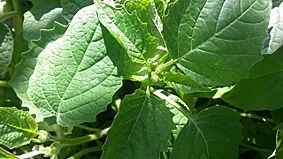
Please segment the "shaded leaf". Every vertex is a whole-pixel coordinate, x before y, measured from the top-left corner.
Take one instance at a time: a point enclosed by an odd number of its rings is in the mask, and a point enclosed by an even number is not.
[[[199,83],[212,86],[221,86],[228,85],[232,83],[248,76],[249,70],[253,65],[261,59],[261,45],[267,33],[268,17],[271,7],[271,2],[268,0],[251,0],[247,1],[231,0],[181,0],[173,2],[169,7],[169,12],[164,21],[164,27],[163,34],[167,44],[168,49],[173,58],[178,59],[177,65],[183,72]]]
[[[234,159],[238,159],[238,147],[241,141],[242,136],[241,131],[242,127],[239,121],[240,117],[237,113],[228,108],[220,106],[216,106],[204,110],[195,116],[190,119],[181,132],[178,137],[174,145],[172,155],[172,159]]]
[[[43,0],[35,0],[37,1],[33,1],[33,6],[30,11],[26,12],[24,15],[23,29],[24,29],[23,33],[24,37],[27,41],[38,39],[40,36],[40,30],[43,29],[51,29],[53,26],[55,21],[56,21],[62,24],[66,23],[66,22],[62,15],[62,8],[61,8],[59,0],[47,0],[49,1]]]
[[[266,55],[263,60],[255,65],[251,70],[250,74],[250,78],[242,80],[236,84],[232,90],[226,93],[222,97],[222,99],[231,104],[239,108],[246,110],[274,110],[282,107],[283,100],[282,96],[283,92],[282,87],[283,89],[283,81],[282,83],[283,77],[283,46],[275,53],[271,55]]]
[[[71,21],[74,15],[82,8],[86,6],[88,6],[92,4],[93,4],[93,0],[60,0],[61,4],[61,5],[63,9],[62,13],[63,15],[67,21]]]
[[[106,109],[107,104],[111,102],[112,96],[121,85],[122,79],[118,74],[118,69],[114,64],[115,60],[108,54],[114,50],[108,50],[108,46],[113,45],[106,42],[101,27],[95,13],[94,5],[81,9],[74,17],[67,30],[63,36],[49,45],[42,51],[38,57],[35,69],[33,74],[30,78],[28,92],[29,96],[37,107],[44,112],[45,117],[55,117],[58,124],[66,127],[78,125],[84,122],[92,122],[96,120],[95,116],[99,113]]]
[[[9,65],[12,59],[13,47],[13,38],[12,34],[10,30],[5,24],[1,23],[0,24],[0,76],[4,74],[6,72]]]
[[[117,116],[116,116],[112,126],[108,133],[108,137],[104,146],[104,151],[102,159],[112,159],[114,155],[116,159],[134,158],[137,159],[154,159],[158,158],[160,151],[167,151],[167,143],[170,138],[170,132],[173,127],[172,115],[168,109],[165,105],[165,102],[159,99],[154,96],[145,94],[145,92],[138,90],[135,94],[127,96],[125,98],[122,102]]]
[[[37,135],[37,125],[34,120],[28,113],[21,110],[19,110],[15,108],[8,108],[0,107],[0,144],[1,144],[11,149],[15,148],[20,147],[29,143],[31,139]]]

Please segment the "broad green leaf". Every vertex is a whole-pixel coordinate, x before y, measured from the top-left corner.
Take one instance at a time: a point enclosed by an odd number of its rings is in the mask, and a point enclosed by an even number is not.
[[[1,147],[0,148],[0,158],[3,159],[17,159],[15,156]]]
[[[55,21],[56,21],[62,24],[66,23],[66,22],[62,15],[62,9],[60,5],[60,1],[58,0],[47,0],[49,1],[43,0],[36,0],[34,1],[33,2],[33,8],[29,11],[24,14],[24,21],[23,26],[24,32],[24,38],[28,41],[38,39],[40,36],[40,30],[43,29],[49,29],[53,27]]]
[[[136,159],[154,159],[158,158],[160,151],[167,151],[167,144],[170,137],[170,132],[173,127],[172,116],[173,116],[165,105],[165,102],[159,99],[152,95],[145,94],[145,92],[138,90],[135,94],[127,96],[125,98],[122,102],[118,113],[108,134],[106,142],[103,148],[104,150],[103,154],[102,159],[113,159],[113,155],[117,159],[135,158]]]
[[[281,5],[272,9],[271,12],[269,26],[269,28],[271,28],[269,44],[266,52],[267,54],[271,54],[273,53],[280,48],[283,44],[283,3],[281,3]]]
[[[271,5],[271,1],[267,0],[248,0],[244,1],[236,0],[180,0],[173,3],[169,6],[169,12],[164,21],[164,28],[163,32],[167,45],[169,51],[173,58],[178,59],[177,66],[186,74],[199,83],[212,86],[221,86],[228,85],[232,83],[248,76],[249,70],[253,65],[261,59],[261,45],[266,35]]]
[[[169,85],[168,86],[173,88],[178,91],[182,91],[185,95],[186,94],[198,92],[207,92],[211,90],[203,86],[192,80],[192,79],[185,75],[179,72],[167,72],[166,74],[165,72],[164,78],[165,82]]]
[[[107,28],[111,35],[124,47],[132,61],[137,63],[141,63],[141,64],[145,63],[147,59],[153,57],[156,50],[156,44],[157,46],[156,38],[152,37],[146,29],[146,25],[140,21],[135,13],[131,15],[131,14],[127,13],[124,8],[115,8],[102,2],[94,1],[95,6],[98,17],[103,26]]]
[[[277,52],[271,55],[266,55],[263,60],[255,65],[251,70],[249,79],[245,79],[240,81],[235,85],[233,89],[222,96],[222,99],[231,104],[239,108],[246,110],[274,110],[282,107],[283,100],[282,96],[283,92],[283,81],[282,83],[283,77],[283,46]]]
[[[20,62],[16,65],[15,71],[9,82],[9,84],[13,87],[16,92],[18,96],[22,101],[22,106],[25,107],[29,108],[30,115],[31,114],[36,114],[37,119],[41,121],[40,117],[44,116],[39,114],[40,113],[38,109],[31,101],[27,94],[29,79],[33,72],[36,64],[36,60],[40,52],[45,48],[48,43],[51,43],[59,38],[63,35],[67,28],[66,26],[60,24],[55,22],[54,28],[50,29],[42,29],[40,33],[40,39],[32,42],[30,50],[27,51],[22,54],[22,58]]]
[[[63,36],[57,40],[51,43],[42,51],[38,57],[34,72],[29,81],[28,95],[32,100],[34,104],[46,114],[46,117],[55,117],[58,124],[66,127],[78,125],[84,122],[91,122],[95,121],[96,115],[106,109],[107,104],[111,102],[112,96],[121,85],[122,79],[118,73],[118,69],[114,64],[118,60],[112,58],[115,50],[109,50],[113,44],[108,42],[103,33],[103,28],[101,27],[95,12],[94,5],[81,9],[74,17],[67,30]]]
[[[0,24],[0,76],[4,74],[7,70],[8,67],[10,63],[12,58],[13,48],[13,38],[12,34],[10,30],[5,24],[1,23]]]
[[[63,15],[67,21],[71,21],[74,15],[82,8],[86,6],[88,6],[92,4],[93,4],[93,0],[60,0],[61,4],[61,5],[63,9],[62,13]]]
[[[216,106],[204,110],[195,116],[192,117],[185,126],[179,135],[174,145],[172,155],[172,159],[238,159],[238,147],[241,141],[242,136],[241,131],[242,128],[239,121],[240,117],[237,113],[228,108],[220,106]]]
[[[33,118],[26,112],[15,108],[10,108],[0,107],[0,144],[1,144],[11,149],[15,148],[20,147],[29,143],[31,139],[37,135],[37,125]]]

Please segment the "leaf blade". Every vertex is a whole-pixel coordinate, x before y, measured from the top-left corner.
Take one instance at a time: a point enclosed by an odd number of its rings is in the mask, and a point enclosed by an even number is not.
[[[225,107],[219,106],[215,106],[202,111],[196,116],[190,119],[181,132],[178,137],[173,148],[172,159],[193,159],[197,158],[206,159],[220,159],[218,158],[236,159],[238,156],[238,147],[241,141],[242,136],[241,133],[241,126],[239,122],[240,116],[231,110]],[[225,149],[225,151],[222,150]]]
[[[11,149],[25,145],[29,143],[31,139],[32,138],[36,136],[38,134],[37,129],[37,125],[34,120],[28,113],[21,110],[19,110],[15,108],[8,108],[0,107],[0,128],[1,126],[0,133],[1,135],[0,140],[0,144],[2,144],[6,146]]]
[[[136,159],[148,158],[146,159],[154,159],[158,157],[160,151],[166,151],[167,147],[167,142],[170,138],[170,132],[173,127],[172,115],[166,107],[164,102],[151,95],[148,95],[143,92],[139,90],[134,94],[126,97],[122,102],[120,111],[116,117],[112,127],[109,132],[107,140],[104,146],[104,151],[102,159],[109,159],[114,157],[118,159],[127,158],[132,158],[134,155]]]
[[[107,104],[111,101],[112,96],[121,85],[122,79],[118,73],[118,69],[114,64],[108,50],[107,45],[113,45],[105,42],[103,32],[95,13],[94,5],[81,9],[74,17],[70,25],[64,35],[54,42],[48,45],[38,57],[37,64],[33,74],[30,79],[28,94],[35,105],[48,114],[46,117],[54,116],[57,120],[57,123],[63,126],[74,126],[86,122],[91,122],[95,121],[95,116],[102,111],[106,109]]]
[[[220,1],[206,0],[197,1],[193,0],[188,1],[180,0],[170,5],[169,13],[164,23],[164,37],[167,42],[168,49],[171,55],[178,60],[177,64],[179,68],[196,81],[199,81],[201,84],[213,86],[221,86],[226,85],[243,78],[247,77],[250,67],[261,59],[260,47],[266,33],[268,22],[268,16],[271,6],[270,1],[262,0],[245,1],[223,0]]]

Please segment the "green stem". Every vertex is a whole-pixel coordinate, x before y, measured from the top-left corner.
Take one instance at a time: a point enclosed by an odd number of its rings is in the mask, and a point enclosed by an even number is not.
[[[22,34],[23,30],[22,26],[23,24],[23,19],[21,7],[19,1],[20,0],[12,0],[12,2],[15,12],[19,13],[17,14],[13,17],[13,24],[15,31],[16,35]]]
[[[166,101],[172,105],[177,109],[184,115],[189,119],[191,118],[190,116],[190,112],[187,112],[189,111],[185,109],[177,103],[169,98],[164,94],[160,91],[162,90],[157,90],[153,92],[153,94],[162,99]]]
[[[86,155],[87,154],[92,152],[96,152],[101,151],[101,147],[90,147],[85,149],[84,149],[80,151],[72,156],[71,156],[67,159],[79,159]]]
[[[17,14],[19,13],[15,11],[9,11],[11,12],[7,12],[2,16],[0,16],[0,22],[6,21],[5,20],[10,18],[16,15]]]
[[[108,131],[111,128],[106,128],[99,132],[93,133],[95,134],[90,134],[85,136],[74,138],[67,138],[63,136],[60,132],[60,129],[59,132],[59,136],[57,132],[58,137],[55,137],[51,135],[47,136],[49,137],[49,140],[58,141],[62,144],[64,144],[66,146],[73,146],[83,144],[87,142],[88,142],[99,139],[104,136],[105,136]]]
[[[10,86],[7,81],[0,80],[0,87],[4,87],[9,88]]]
[[[272,152],[272,150],[263,148],[261,148],[254,146],[246,144],[241,143],[240,146],[247,148],[251,150],[253,150],[261,153],[268,154]]]
[[[93,128],[87,126],[81,125],[80,125],[76,127],[90,131],[98,132],[102,130],[101,129]]]
[[[259,120],[265,122],[271,126],[272,127],[274,126],[270,125],[274,122],[272,121],[274,120],[267,118],[254,114],[248,113],[240,113],[239,112],[240,116],[253,119]]]
[[[162,72],[166,69],[172,65],[173,65],[178,61],[175,59],[173,60],[171,60],[165,63],[158,66],[157,67],[155,73],[158,74]]]

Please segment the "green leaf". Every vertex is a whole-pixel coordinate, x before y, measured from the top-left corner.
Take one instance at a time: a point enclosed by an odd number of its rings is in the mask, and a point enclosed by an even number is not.
[[[66,20],[70,22],[75,14],[82,8],[86,6],[88,6],[92,4],[93,4],[93,0],[60,0],[61,4],[61,5],[63,8],[63,9],[62,13]]]
[[[233,89],[222,96],[222,99],[231,104],[239,108],[246,110],[274,110],[282,107],[283,99],[281,96],[283,93],[283,81],[282,83],[283,75],[283,46],[277,52],[271,55],[266,55],[263,60],[255,65],[251,70],[250,74],[250,78],[242,80],[235,85]]]
[[[114,155],[116,159],[134,158],[137,159],[154,159],[158,158],[160,151],[167,151],[167,144],[170,137],[170,132],[173,127],[172,116],[173,116],[165,105],[165,102],[159,99],[152,95],[145,94],[145,92],[138,90],[135,94],[127,96],[125,98],[122,102],[117,116],[116,116],[112,126],[108,133],[108,137],[104,146],[104,151],[102,159],[112,159]]]
[[[42,115],[43,116],[38,109],[31,101],[27,94],[29,79],[33,72],[36,64],[36,60],[39,54],[47,45],[47,44],[51,43],[61,37],[65,32],[67,28],[67,27],[61,24],[55,22],[54,27],[51,29],[42,29],[40,32],[40,39],[32,42],[31,45],[31,49],[23,53],[21,61],[16,65],[15,71],[9,82],[9,84],[13,87],[16,92],[18,96],[22,101],[22,106],[25,107],[29,108],[30,115],[31,114],[36,114],[37,119],[41,121]]]
[[[237,113],[228,108],[220,106],[215,106],[202,111],[197,115],[191,118],[179,135],[173,149],[172,155],[172,159],[234,159],[238,159],[238,147],[241,141],[242,137],[241,130],[242,128],[239,121],[240,117]]]
[[[26,112],[15,108],[8,108],[0,107],[0,144],[1,144],[11,149],[15,148],[20,147],[29,143],[31,139],[37,135],[37,124],[36,124],[34,119]]]
[[[138,17],[143,23],[147,23],[147,28],[151,35],[153,35],[159,39],[159,45],[165,47],[165,45],[163,37],[161,33],[161,32],[163,29],[163,24],[160,17],[159,16],[155,5],[154,0],[135,0],[131,1],[127,1],[125,4],[125,7],[132,12],[136,12],[136,13]]]
[[[28,92],[27,92],[34,104],[46,114],[46,117],[56,116],[57,123],[65,127],[78,125],[84,122],[91,122],[95,121],[95,117],[98,113],[102,112],[111,101],[113,95],[122,83],[122,79],[118,74],[118,69],[114,64],[115,61],[109,53],[113,54],[113,50],[109,50],[113,44],[107,43],[107,39],[104,38],[103,29],[100,25],[93,5],[81,9],[74,17],[63,37],[49,44],[38,56],[36,66],[33,74],[30,78]]]
[[[1,147],[0,148],[0,158],[3,159],[17,159],[15,156]]]
[[[13,38],[12,34],[10,30],[5,24],[1,23],[0,24],[0,76],[4,74],[7,70],[8,67],[10,63],[12,58],[13,48]]]
[[[269,28],[272,28],[270,34],[270,38],[268,47],[266,52],[267,54],[271,54],[273,53],[280,48],[283,44],[283,3],[281,3],[280,6],[273,8],[271,11],[270,19]]]
[[[24,33],[23,31],[24,37],[27,41],[38,39],[40,36],[40,30],[43,29],[49,29],[53,27],[55,21],[56,21],[62,24],[65,24],[66,22],[62,15],[62,8],[61,8],[59,0],[47,0],[49,1],[43,0],[35,0],[37,1],[33,1],[33,8],[29,11],[24,14],[24,21],[23,25]]]
[[[115,8],[102,2],[94,1],[96,10],[99,20],[103,26],[107,28],[111,35],[124,47],[132,61],[138,63],[142,64],[146,62],[146,59],[153,57],[156,50],[156,44],[157,46],[156,38],[152,37],[146,29],[146,25],[140,21],[135,13],[131,15],[131,14],[127,13],[124,8]]]
[[[272,0],[273,6],[274,7],[278,7],[283,1],[283,0]]]
[[[248,76],[249,69],[257,62],[261,59],[261,46],[266,34],[271,6],[270,0],[252,0],[246,1],[224,0],[180,0],[173,3],[169,6],[169,12],[164,21],[164,28],[163,32],[169,51],[173,58],[178,59],[177,66],[186,74],[196,81],[202,84],[214,86],[221,86],[228,85],[232,83]]]
[[[192,80],[192,79],[185,75],[179,72],[167,72],[166,74],[165,72],[164,78],[165,82],[169,85],[168,86],[173,88],[178,91],[180,91],[186,94],[198,92],[208,92],[211,90],[203,86]]]

